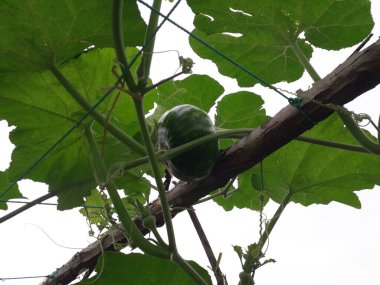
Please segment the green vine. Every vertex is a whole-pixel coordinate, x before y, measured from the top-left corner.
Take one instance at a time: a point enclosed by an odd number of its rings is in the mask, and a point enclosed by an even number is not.
[[[137,96],[133,96],[137,117],[147,154],[156,183],[162,208],[163,215],[166,227],[169,243],[169,249],[170,257],[174,260],[199,284],[207,284],[203,279],[178,253],[175,238],[174,228],[173,227],[171,213],[163,183],[161,179],[162,176],[160,172],[158,161],[153,143],[150,137],[145,118],[143,101],[144,97],[144,90],[149,78],[149,73],[155,39],[153,35],[157,27],[158,15],[154,13],[151,13],[150,19],[147,30],[145,40],[143,57],[138,71],[139,81],[138,88],[135,92],[131,90]],[[114,39],[115,45],[115,49],[119,51],[117,53],[119,61],[121,61],[125,55],[120,55],[122,50],[124,54],[124,51],[122,39]],[[119,7],[113,9],[114,14],[113,17],[122,17],[118,10],[122,8],[122,3],[118,0],[114,0],[114,6]],[[113,33],[114,37],[120,37],[122,34],[121,20],[117,20],[119,27],[113,26],[114,31]],[[153,6],[159,11],[161,4],[161,0],[155,0]],[[119,217],[125,219],[126,211],[122,212],[118,212]],[[160,237],[158,242],[162,243],[163,242]],[[117,202],[117,197],[115,197],[115,201]]]
[[[175,237],[171,214],[168,202],[166,193],[161,179],[162,175],[160,171],[157,158],[155,152],[145,120],[145,115],[143,107],[143,101],[134,100],[136,111],[142,134],[151,166],[158,190],[161,203],[168,236],[170,249],[172,252],[176,252],[176,246]]]
[[[158,164],[153,145],[151,141],[147,126],[145,119],[145,114],[143,106],[143,88],[139,88],[137,94],[133,98],[138,121],[148,157],[150,162],[153,174],[155,178],[157,187],[159,192],[159,196],[162,206],[163,214],[168,236],[170,249],[174,252],[176,251],[175,235],[171,219],[171,214],[166,195],[161,179],[161,175]],[[144,69],[144,73],[148,78],[150,74],[145,72],[149,71],[150,63],[149,58],[151,59],[154,46],[154,37],[152,37],[152,32],[156,29],[158,18],[154,21],[154,17],[152,12],[150,22],[147,29],[146,41],[144,45],[146,49],[142,61],[146,62],[148,69]],[[119,26],[113,25],[113,33],[114,37],[120,37],[122,33],[121,21],[122,15],[119,11],[123,5],[121,0],[114,0],[113,17],[120,19],[114,22]],[[119,61],[122,61],[125,56],[124,51],[124,45],[122,39],[114,39],[115,47]],[[155,2],[159,9],[162,1]]]
[[[369,152],[375,154],[380,155],[380,144],[373,142],[363,131],[359,126],[353,117],[349,114],[344,113],[342,112],[338,112],[338,114],[346,126],[347,128],[357,141]]]
[[[314,81],[319,81],[321,78],[317,72],[306,57],[305,55],[300,48],[297,43],[292,41],[288,41],[291,46],[294,53],[301,64],[306,70],[310,76],[313,80]]]
[[[107,176],[107,170],[103,160],[100,155],[100,153],[91,129],[91,125],[87,126],[85,131],[85,135],[87,139],[94,164],[96,173],[98,178],[105,184],[101,186],[106,188],[114,206],[120,220],[124,228],[127,233],[130,240],[132,242],[139,248],[144,252],[151,255],[160,257],[165,258],[169,258],[170,255],[168,251],[162,248],[152,244],[146,240],[129,215],[118,193],[115,185],[112,181],[106,182]]]
[[[123,4],[123,0],[113,0],[112,11],[112,29],[116,55],[118,59],[121,66],[121,70],[123,70],[123,77],[129,89],[133,92],[137,92],[137,87],[129,68],[128,62],[125,53],[125,49],[123,35],[122,22]]]
[[[151,12],[148,25],[145,36],[145,47],[140,65],[138,69],[137,73],[139,80],[138,87],[139,85],[140,90],[144,90],[149,80],[150,69],[153,53],[155,42],[155,36],[154,34],[158,24],[159,14],[154,12]],[[152,8],[153,7],[156,11],[160,11],[161,5],[162,0],[154,0]]]
[[[243,128],[239,129],[233,129],[229,130],[227,129],[219,130],[214,134],[208,135],[191,141],[187,143],[170,150],[164,151],[159,151],[155,153],[157,157],[158,162],[164,162],[173,158],[180,154],[192,149],[193,148],[204,143],[217,139],[222,139],[229,138],[238,139],[243,137],[254,130],[253,128]],[[357,152],[364,153],[369,153],[366,149],[360,146],[334,142],[313,138],[299,136],[294,140],[310,143],[327,147],[331,147],[344,150]],[[135,160],[123,163],[118,169],[109,174],[109,178],[111,179],[121,176],[123,172],[134,168],[140,166],[149,162],[149,156],[144,156],[146,157],[139,158]]]

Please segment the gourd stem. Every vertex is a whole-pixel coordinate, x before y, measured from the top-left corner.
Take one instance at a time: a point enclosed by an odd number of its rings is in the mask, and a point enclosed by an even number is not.
[[[97,175],[101,182],[106,184],[104,185],[109,194],[116,211],[121,222],[124,228],[128,235],[128,238],[139,248],[145,253],[155,256],[165,258],[169,258],[169,252],[160,247],[156,246],[147,241],[135,224],[129,215],[117,191],[117,189],[113,181],[106,182],[107,177],[107,173],[105,164],[103,160],[100,155],[98,147],[95,140],[91,129],[91,125],[86,127],[85,134],[88,141],[94,164]]]
[[[191,141],[187,143],[170,150],[166,151],[159,151],[155,153],[157,157],[158,162],[163,162],[171,159],[180,154],[192,149],[193,148],[204,143],[217,139],[226,138],[234,138],[238,139],[243,137],[255,129],[251,128],[242,129],[235,129],[229,130],[227,129],[219,130],[214,134],[208,135]],[[303,136],[299,136],[294,140],[305,142],[323,146],[352,151],[363,153],[369,153],[366,149],[360,146],[353,145],[334,142],[317,139]],[[149,162],[148,156],[124,163],[114,174],[111,174],[111,178],[120,174],[120,172],[128,170],[139,166],[145,164]]]
[[[100,124],[103,126],[105,125],[107,119],[98,111],[83,97],[81,95],[77,90],[59,70],[56,66],[52,66],[50,70],[66,90],[77,103],[87,112],[91,112],[91,116]],[[107,122],[108,131],[122,142],[133,150],[141,155],[145,155],[146,153],[145,148],[135,140],[129,136],[123,131],[112,123],[111,122]],[[96,103],[99,104],[100,102]]]
[[[171,212],[169,206],[166,192],[161,178],[162,176],[159,169],[158,160],[156,156],[153,144],[150,137],[145,119],[145,115],[143,105],[143,97],[141,97],[141,100],[134,100],[137,115],[143,139],[147,152],[151,166],[152,171],[155,179],[159,194],[159,197],[161,204],[169,242],[169,245],[171,252],[176,252],[176,244],[174,230],[172,222]]]
[[[123,0],[113,0],[112,11],[112,29],[115,53],[120,64],[121,68],[123,72],[123,77],[129,89],[133,92],[137,92],[137,86],[135,82],[129,69],[129,65],[125,53],[125,48],[124,44],[122,24],[123,4]]]
[[[147,84],[149,79],[150,69],[153,53],[155,42],[155,36],[154,34],[156,31],[158,23],[159,15],[157,12],[151,11],[148,25],[145,36],[145,40],[144,45],[146,45],[143,54],[140,65],[137,70],[138,80],[138,86],[140,90],[143,90]],[[155,11],[160,11],[161,5],[162,0],[154,0],[152,6]]]

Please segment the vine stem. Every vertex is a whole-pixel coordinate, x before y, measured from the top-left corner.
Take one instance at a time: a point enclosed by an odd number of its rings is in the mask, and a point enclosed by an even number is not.
[[[187,143],[170,150],[166,151],[159,151],[155,153],[157,157],[158,162],[163,162],[173,158],[178,155],[192,149],[193,148],[204,143],[217,139],[226,138],[241,138],[249,133],[255,129],[249,128],[243,128],[241,129],[235,129],[229,130],[225,129],[217,132],[191,141]],[[294,140],[310,143],[327,147],[332,147],[334,148],[363,153],[369,153],[366,149],[360,146],[353,145],[334,142],[322,140],[314,138],[300,136]],[[146,156],[129,162],[124,163],[120,168],[111,175],[111,178],[115,176],[119,173],[139,166],[149,162],[149,158],[150,157]]]
[[[138,92],[137,86],[135,82],[129,69],[129,65],[125,53],[125,48],[124,44],[122,24],[123,4],[123,0],[113,0],[112,11],[112,27],[113,37],[115,48],[115,52],[123,71],[123,78],[127,84],[128,88],[133,92]]]
[[[139,85],[135,93],[139,97],[133,97],[135,108],[143,139],[145,145],[145,149],[149,159],[158,190],[163,212],[169,243],[169,248],[173,253],[177,251],[173,226],[171,216],[171,214],[165,190],[161,179],[161,175],[158,164],[153,145],[150,137],[145,119],[145,114],[143,106],[143,89],[145,86],[140,86],[140,80]],[[151,14],[145,37],[144,49],[145,51],[139,68],[143,73],[147,82],[149,76],[150,64],[152,57],[152,53],[154,46],[154,33],[157,27],[158,15]],[[124,44],[122,36],[122,12],[123,0],[114,0],[113,5],[113,18],[114,23],[112,27],[115,47],[119,61],[122,61],[125,56],[124,49]],[[161,0],[155,0],[154,4],[156,8],[160,9],[161,4]]]
[[[291,46],[293,51],[301,64],[306,70],[310,76],[313,80],[314,81],[318,81],[322,79],[306,57],[305,55],[298,45],[298,44],[293,42],[289,40],[290,41],[288,41]]]
[[[329,141],[322,140],[314,138],[302,136],[298,136],[295,140],[309,143],[323,146],[335,148],[345,150],[370,154],[368,153],[371,153],[361,146],[356,145],[346,144]]]
[[[66,90],[71,96],[85,111],[90,112],[92,117],[100,124],[104,126],[106,122],[105,116],[95,109],[100,102],[97,103],[97,105],[93,106],[83,97],[81,95],[77,90],[71,83],[59,70],[56,66],[52,66],[50,70]],[[108,122],[107,124],[109,132],[114,136],[133,150],[141,155],[145,155],[146,153],[145,148],[135,140],[129,136],[123,131],[112,123]]]
[[[140,100],[134,100],[137,115],[140,126],[141,131],[151,166],[152,170],[156,183],[162,207],[163,214],[167,231],[168,238],[169,242],[169,247],[172,253],[177,252],[174,230],[172,222],[171,212],[169,206],[167,197],[161,177],[162,177],[159,167],[153,144],[151,140],[150,136],[145,119],[145,115],[143,105],[143,96]]]
[[[204,198],[199,200],[192,205],[197,205],[205,202],[216,198],[220,196],[228,197],[230,195],[234,192],[236,191],[234,190],[230,192],[229,191],[229,190],[233,185],[237,177],[233,177],[235,178],[230,179],[228,183],[221,189],[216,193]]]
[[[289,203],[291,199],[293,193],[289,191],[286,195],[268,224],[266,224],[265,228],[257,244],[257,252],[258,256],[263,256],[262,250],[268,239],[274,227],[278,221],[285,208]],[[242,266],[244,279],[240,276],[240,280],[239,285],[250,285],[254,284],[253,279],[257,268],[251,268],[252,265],[249,263],[252,261],[247,258]],[[246,274],[251,274],[249,279]],[[250,273],[249,270],[254,270]],[[256,260],[258,261],[261,257]]]
[[[270,234],[277,222],[283,211],[290,201],[293,193],[289,192],[284,198],[283,200],[277,209],[274,215],[270,221],[266,226],[259,240],[258,244],[259,248],[259,252],[262,252],[262,250]]]
[[[169,242],[169,246],[170,256],[181,268],[199,284],[204,285],[208,285],[203,279],[186,260],[183,259],[178,252],[176,244],[175,235],[173,226],[171,213],[167,197],[167,194],[161,178],[162,176],[159,169],[158,160],[155,153],[153,144],[150,137],[145,120],[143,104],[143,100],[134,100],[136,111],[142,134],[151,166],[158,190],[164,219],[166,227]]]
[[[154,34],[157,28],[159,16],[160,15],[151,11],[148,25],[145,36],[145,43],[146,47],[144,50],[141,62],[138,68],[137,73],[139,80],[138,85],[141,91],[145,88],[147,84],[149,79],[150,69],[153,53],[155,42],[155,36]],[[153,8],[158,12],[161,8],[162,0],[154,0],[153,4]]]
[[[363,131],[352,117],[350,114],[346,114],[342,112],[338,112],[338,114],[350,132],[353,137],[369,152],[375,154],[380,155],[380,146],[379,144],[372,141]]]
[[[147,241],[135,224],[129,215],[118,193],[115,185],[112,181],[107,183],[105,182],[107,178],[107,172],[105,164],[103,160],[100,155],[98,147],[95,140],[91,128],[91,124],[85,128],[85,135],[88,141],[94,164],[97,175],[102,182],[106,183],[105,187],[109,194],[116,211],[121,222],[124,228],[128,235],[128,238],[139,248],[145,253],[155,256],[165,258],[169,258],[170,255],[168,251],[160,247],[154,245]]]

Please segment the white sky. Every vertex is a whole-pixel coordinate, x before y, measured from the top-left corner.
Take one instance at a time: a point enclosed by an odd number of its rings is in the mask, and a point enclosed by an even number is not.
[[[365,284],[370,285],[380,284],[380,209],[380,190],[378,186],[376,190],[359,192],[363,208],[359,210],[335,203],[325,206],[315,206],[303,207],[294,203],[288,206],[271,235],[267,257],[276,259],[277,263],[265,266],[256,272],[256,284],[309,285]],[[83,248],[95,240],[88,236],[88,225],[77,209],[61,212],[50,206],[36,206],[26,212],[0,225],[1,234],[0,243],[0,278],[43,275],[49,274],[69,260],[78,251],[57,246],[42,232],[40,227],[56,242],[67,247]],[[258,237],[258,213],[246,210],[236,210],[227,213],[213,202],[195,207],[216,255],[223,251],[221,266],[222,271],[227,274],[229,284],[237,284],[240,265],[237,256],[232,249],[232,245],[245,246],[256,241]],[[210,74],[224,85],[227,93],[235,91],[239,89],[233,80],[216,74],[216,67],[210,62],[199,59],[190,49],[186,35],[167,22],[156,40],[156,51],[173,49],[178,50],[182,56],[192,58],[196,63],[193,69],[194,73]],[[186,213],[182,213],[175,218],[174,222],[180,251],[186,259],[194,259],[204,267],[209,265],[194,230]],[[312,63],[321,76],[327,75],[355,49],[351,48],[338,52],[333,52],[317,50],[313,55]],[[156,55],[153,63],[152,78],[157,81],[173,74],[178,66],[177,53],[169,52]],[[347,105],[354,111],[368,113],[377,121],[380,89],[378,87]],[[0,121],[0,170],[4,170],[8,167],[12,147],[8,138],[9,128],[5,121]],[[288,103],[271,92],[255,86],[256,93],[263,94],[268,113],[272,115]],[[46,193],[47,185],[22,181],[20,185],[22,193],[31,200]],[[192,31],[192,14],[183,2],[171,18]],[[288,90],[306,89],[312,82],[306,74],[301,80],[290,85],[280,85]],[[37,284],[43,279],[26,279],[28,280],[6,281],[2,284]],[[372,1],[375,22],[379,22],[380,9],[380,1]],[[269,218],[275,209],[274,203],[270,203],[265,211]],[[373,43],[380,35],[379,23],[375,26]],[[1,211],[0,215],[4,215],[20,206],[11,204],[7,212]],[[165,1],[164,13],[170,8]]]

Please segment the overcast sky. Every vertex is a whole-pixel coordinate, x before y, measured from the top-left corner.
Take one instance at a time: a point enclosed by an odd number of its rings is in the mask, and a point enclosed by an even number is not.
[[[355,284],[380,285],[380,190],[378,186],[375,190],[359,192],[363,208],[359,210],[335,203],[325,206],[313,206],[305,207],[295,204],[289,204],[271,236],[266,257],[276,259],[277,263],[265,266],[256,273],[256,284],[309,285],[320,285]],[[63,212],[57,211],[53,206],[37,206],[0,225],[0,278],[28,276],[48,275],[69,260],[79,250],[60,247],[51,241],[44,231],[57,243],[66,247],[83,248],[95,240],[88,236],[88,227],[84,218],[79,214],[78,209]],[[227,275],[230,284],[237,284],[241,264],[232,249],[232,245],[246,246],[258,239],[258,213],[246,210],[236,210],[227,213],[213,202],[195,207],[216,254],[223,252],[221,268]],[[224,85],[227,93],[239,90],[234,80],[218,75],[215,67],[212,63],[199,59],[191,50],[187,42],[187,36],[167,22],[157,38],[156,51],[177,50],[183,57],[191,57],[195,62],[194,73],[209,74]],[[174,222],[180,251],[186,259],[195,259],[204,267],[209,265],[186,212],[175,217]],[[339,52],[333,52],[317,50],[313,55],[312,62],[321,76],[325,76],[348,57],[355,48],[350,48]],[[157,81],[173,74],[178,67],[177,53],[168,52],[155,55],[152,73],[153,80]],[[367,113],[377,120],[379,114],[380,88],[376,88],[348,105],[354,111]],[[5,121],[0,121],[0,170],[4,170],[8,167],[12,147],[8,138],[9,127]],[[264,95],[265,106],[271,116],[287,104],[271,92],[260,87],[252,89]],[[22,181],[20,185],[22,193],[31,200],[48,192],[45,184]],[[192,31],[192,16],[184,1],[173,15],[173,19]],[[379,37],[380,9],[380,1],[373,1],[373,16],[378,23],[375,27],[372,43]],[[312,82],[306,74],[301,80],[287,86],[288,90],[306,89]],[[2,284],[38,284],[42,279],[6,281]],[[269,218],[277,205],[271,202],[264,211]],[[20,206],[9,205],[9,210],[0,212],[1,216]],[[165,63],[165,69],[158,68]],[[165,0],[165,12],[168,6]]]

